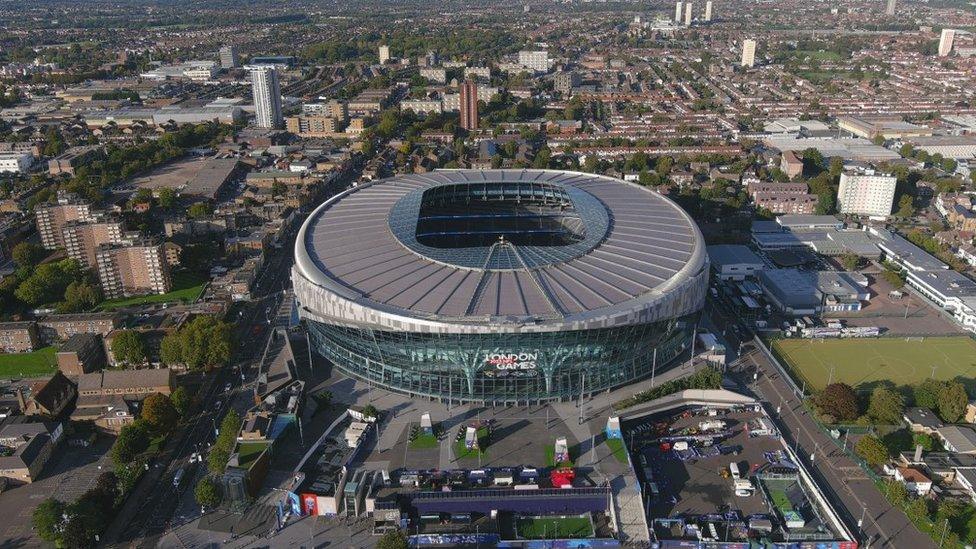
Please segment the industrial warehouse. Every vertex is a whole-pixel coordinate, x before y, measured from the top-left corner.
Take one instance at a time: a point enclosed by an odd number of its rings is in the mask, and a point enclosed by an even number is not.
[[[700,232],[688,215],[671,201],[643,187],[598,175],[548,170],[441,170],[429,174],[400,176],[359,185],[324,203],[311,214],[297,237],[292,277],[301,316],[307,321],[314,348],[347,374],[398,392],[445,401],[528,404],[604,391],[662,371],[691,344],[692,332],[707,291],[708,261]]]

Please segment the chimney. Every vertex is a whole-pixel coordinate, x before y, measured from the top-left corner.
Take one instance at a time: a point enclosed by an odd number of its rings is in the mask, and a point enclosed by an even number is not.
[[[26,400],[24,396],[23,387],[18,387],[16,392],[17,394],[17,399],[21,414],[22,413],[26,413],[27,409],[27,405]]]
[[[923,449],[921,444],[917,445],[916,445],[914,457],[914,462],[917,463],[921,462],[922,455],[922,451]]]

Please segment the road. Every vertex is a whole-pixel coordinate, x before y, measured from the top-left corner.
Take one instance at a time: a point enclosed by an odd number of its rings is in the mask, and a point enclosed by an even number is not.
[[[221,421],[229,409],[233,408],[242,414],[254,404],[247,387],[255,380],[261,357],[269,336],[270,311],[277,309],[284,288],[288,286],[293,256],[292,252],[297,232],[297,224],[289,232],[281,248],[270,255],[252,289],[253,299],[239,310],[237,322],[238,347],[234,362],[239,369],[224,368],[206,378],[198,393],[201,401],[200,409],[190,421],[180,426],[157,457],[156,464],[141,479],[104,537],[107,545],[152,547],[161,535],[174,524],[198,516],[200,510],[194,501],[193,489],[200,477],[206,475],[206,461],[192,465],[189,460],[194,453],[204,454],[214,439]],[[324,193],[326,198],[344,188],[361,173],[355,168]],[[173,476],[181,467],[186,469],[184,480],[176,487],[173,483]]]
[[[705,310],[713,324],[726,327],[732,342],[729,350],[743,349],[741,356],[736,353],[730,367],[730,375],[767,403],[785,439],[806,462],[821,489],[863,545],[878,547],[911,547],[915,549],[936,547],[931,538],[916,529],[901,510],[891,506],[862,468],[839,447],[834,439],[822,431],[784,375],[758,347],[749,341],[750,328],[714,300],[709,300],[714,303]]]

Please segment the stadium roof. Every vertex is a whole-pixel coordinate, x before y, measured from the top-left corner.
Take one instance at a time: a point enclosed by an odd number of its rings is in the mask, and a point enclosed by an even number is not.
[[[692,219],[673,202],[645,188],[599,175],[545,170],[439,170],[428,174],[401,176],[355,187],[322,205],[309,217],[296,245],[296,271],[312,283],[357,304],[410,317],[446,320],[489,318],[586,319],[595,311],[634,314],[652,303],[666,303],[654,316],[689,313],[700,296],[687,300],[662,299],[673,290],[687,291],[688,280],[699,278],[708,265],[703,240]],[[507,193],[507,207],[522,199],[517,212],[492,210],[483,199],[492,193]],[[545,196],[546,205],[526,208],[523,201]],[[458,218],[468,223],[459,231]]]

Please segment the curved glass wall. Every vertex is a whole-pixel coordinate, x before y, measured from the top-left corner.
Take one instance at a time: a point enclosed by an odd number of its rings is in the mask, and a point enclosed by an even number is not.
[[[318,351],[344,372],[395,391],[447,400],[462,401],[524,403],[571,398],[623,385],[661,371],[690,345],[696,314],[685,317],[652,323],[594,330],[504,334],[431,334],[344,327],[308,321],[310,334]]]

